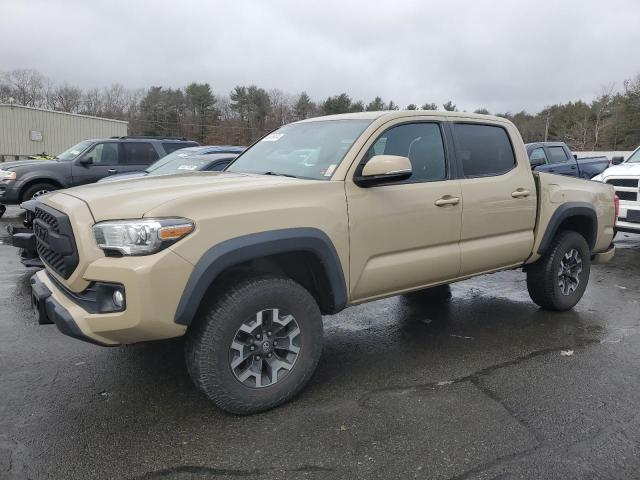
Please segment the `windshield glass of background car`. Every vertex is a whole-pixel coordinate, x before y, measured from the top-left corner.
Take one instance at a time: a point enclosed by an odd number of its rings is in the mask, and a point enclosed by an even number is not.
[[[153,175],[164,175],[176,173],[186,173],[200,170],[211,161],[204,156],[190,156],[182,157],[174,158],[167,162],[164,162],[153,170],[148,172]]]
[[[188,151],[185,149],[180,149],[182,150],[177,150],[161,158],[149,166],[146,170],[149,173],[153,172],[157,169],[162,167],[168,163],[176,159],[183,159],[195,154],[193,151]]]
[[[59,160],[68,161],[74,159],[88,147],[94,143],[91,141],[82,141],[55,157]]]
[[[637,149],[626,161],[626,163],[640,163],[640,149]]]
[[[371,120],[330,120],[307,122],[287,125],[267,135],[244,153],[230,165],[226,171],[264,174],[268,172],[275,174],[289,175],[301,178],[328,180],[358,137],[371,122]]]

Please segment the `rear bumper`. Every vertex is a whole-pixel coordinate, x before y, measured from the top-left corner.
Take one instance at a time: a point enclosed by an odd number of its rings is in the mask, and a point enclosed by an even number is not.
[[[602,264],[607,263],[612,260],[615,254],[616,249],[615,245],[611,244],[608,250],[593,255],[592,260],[592,264]]]

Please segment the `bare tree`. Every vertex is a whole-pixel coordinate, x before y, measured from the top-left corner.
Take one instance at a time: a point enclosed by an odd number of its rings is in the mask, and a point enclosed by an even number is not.
[[[103,116],[110,118],[123,118],[124,116],[126,104],[126,90],[124,86],[120,84],[113,84],[103,92]]]
[[[11,90],[11,95],[17,103],[21,105],[34,107],[38,106],[43,97],[43,87],[45,79],[44,76],[35,70],[29,69],[16,69],[3,75],[4,84],[5,82]]]
[[[82,91],[80,88],[71,86],[65,84],[55,89],[55,105],[56,109],[66,112],[75,113],[80,109],[82,102]]]
[[[88,115],[97,116],[101,115],[103,108],[103,104],[102,95],[99,88],[93,88],[86,91],[83,98],[83,105],[82,112]]]
[[[283,125],[291,121],[293,116],[293,102],[291,96],[278,89],[271,89],[268,93],[271,104],[271,110],[270,115],[273,121],[274,127]]]
[[[601,93],[598,99],[593,103],[593,107],[595,110],[595,116],[594,135],[593,150],[595,150],[599,144],[599,139],[601,131],[604,125],[604,118],[611,115],[611,107],[613,100],[615,86],[614,82],[609,84],[601,86]]]

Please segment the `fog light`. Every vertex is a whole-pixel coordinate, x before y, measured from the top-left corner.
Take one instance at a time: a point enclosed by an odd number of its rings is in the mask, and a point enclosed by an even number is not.
[[[112,297],[114,305],[118,308],[122,308],[122,307],[124,303],[124,297],[123,293],[119,290],[115,290],[113,293]]]

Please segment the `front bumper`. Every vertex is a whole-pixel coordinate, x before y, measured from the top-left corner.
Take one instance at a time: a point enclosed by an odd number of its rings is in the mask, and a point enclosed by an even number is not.
[[[54,323],[60,331],[62,333],[71,337],[99,345],[104,346],[109,346],[109,344],[105,344],[85,335],[74,320],[69,311],[65,308],[52,296],[52,292],[36,273],[31,279],[32,293],[32,306],[37,317],[38,322],[40,325]]]
[[[16,204],[20,203],[20,194],[21,184],[18,183],[19,179],[17,180],[6,180],[0,181],[0,203],[9,204]]]
[[[44,266],[38,255],[36,248],[36,241],[34,233],[31,229],[24,227],[16,227],[10,226],[6,228],[11,237],[11,244],[18,249],[18,254],[22,263],[27,267],[44,267]]]
[[[640,222],[637,221],[640,210],[640,205],[633,203],[621,202],[619,216],[616,222],[616,229],[620,231],[634,233],[640,233]]]
[[[184,334],[187,328],[174,322],[175,311],[193,266],[168,249],[148,256],[115,258],[103,257],[89,264],[82,277],[91,285],[97,282],[122,285],[126,298],[126,309],[102,314],[95,308],[96,304],[87,301],[90,287],[80,292],[71,291],[63,280],[43,269],[32,277],[32,290],[35,299],[43,297],[44,317],[56,324],[62,333],[101,345],[111,345],[127,344],[178,337]]]

